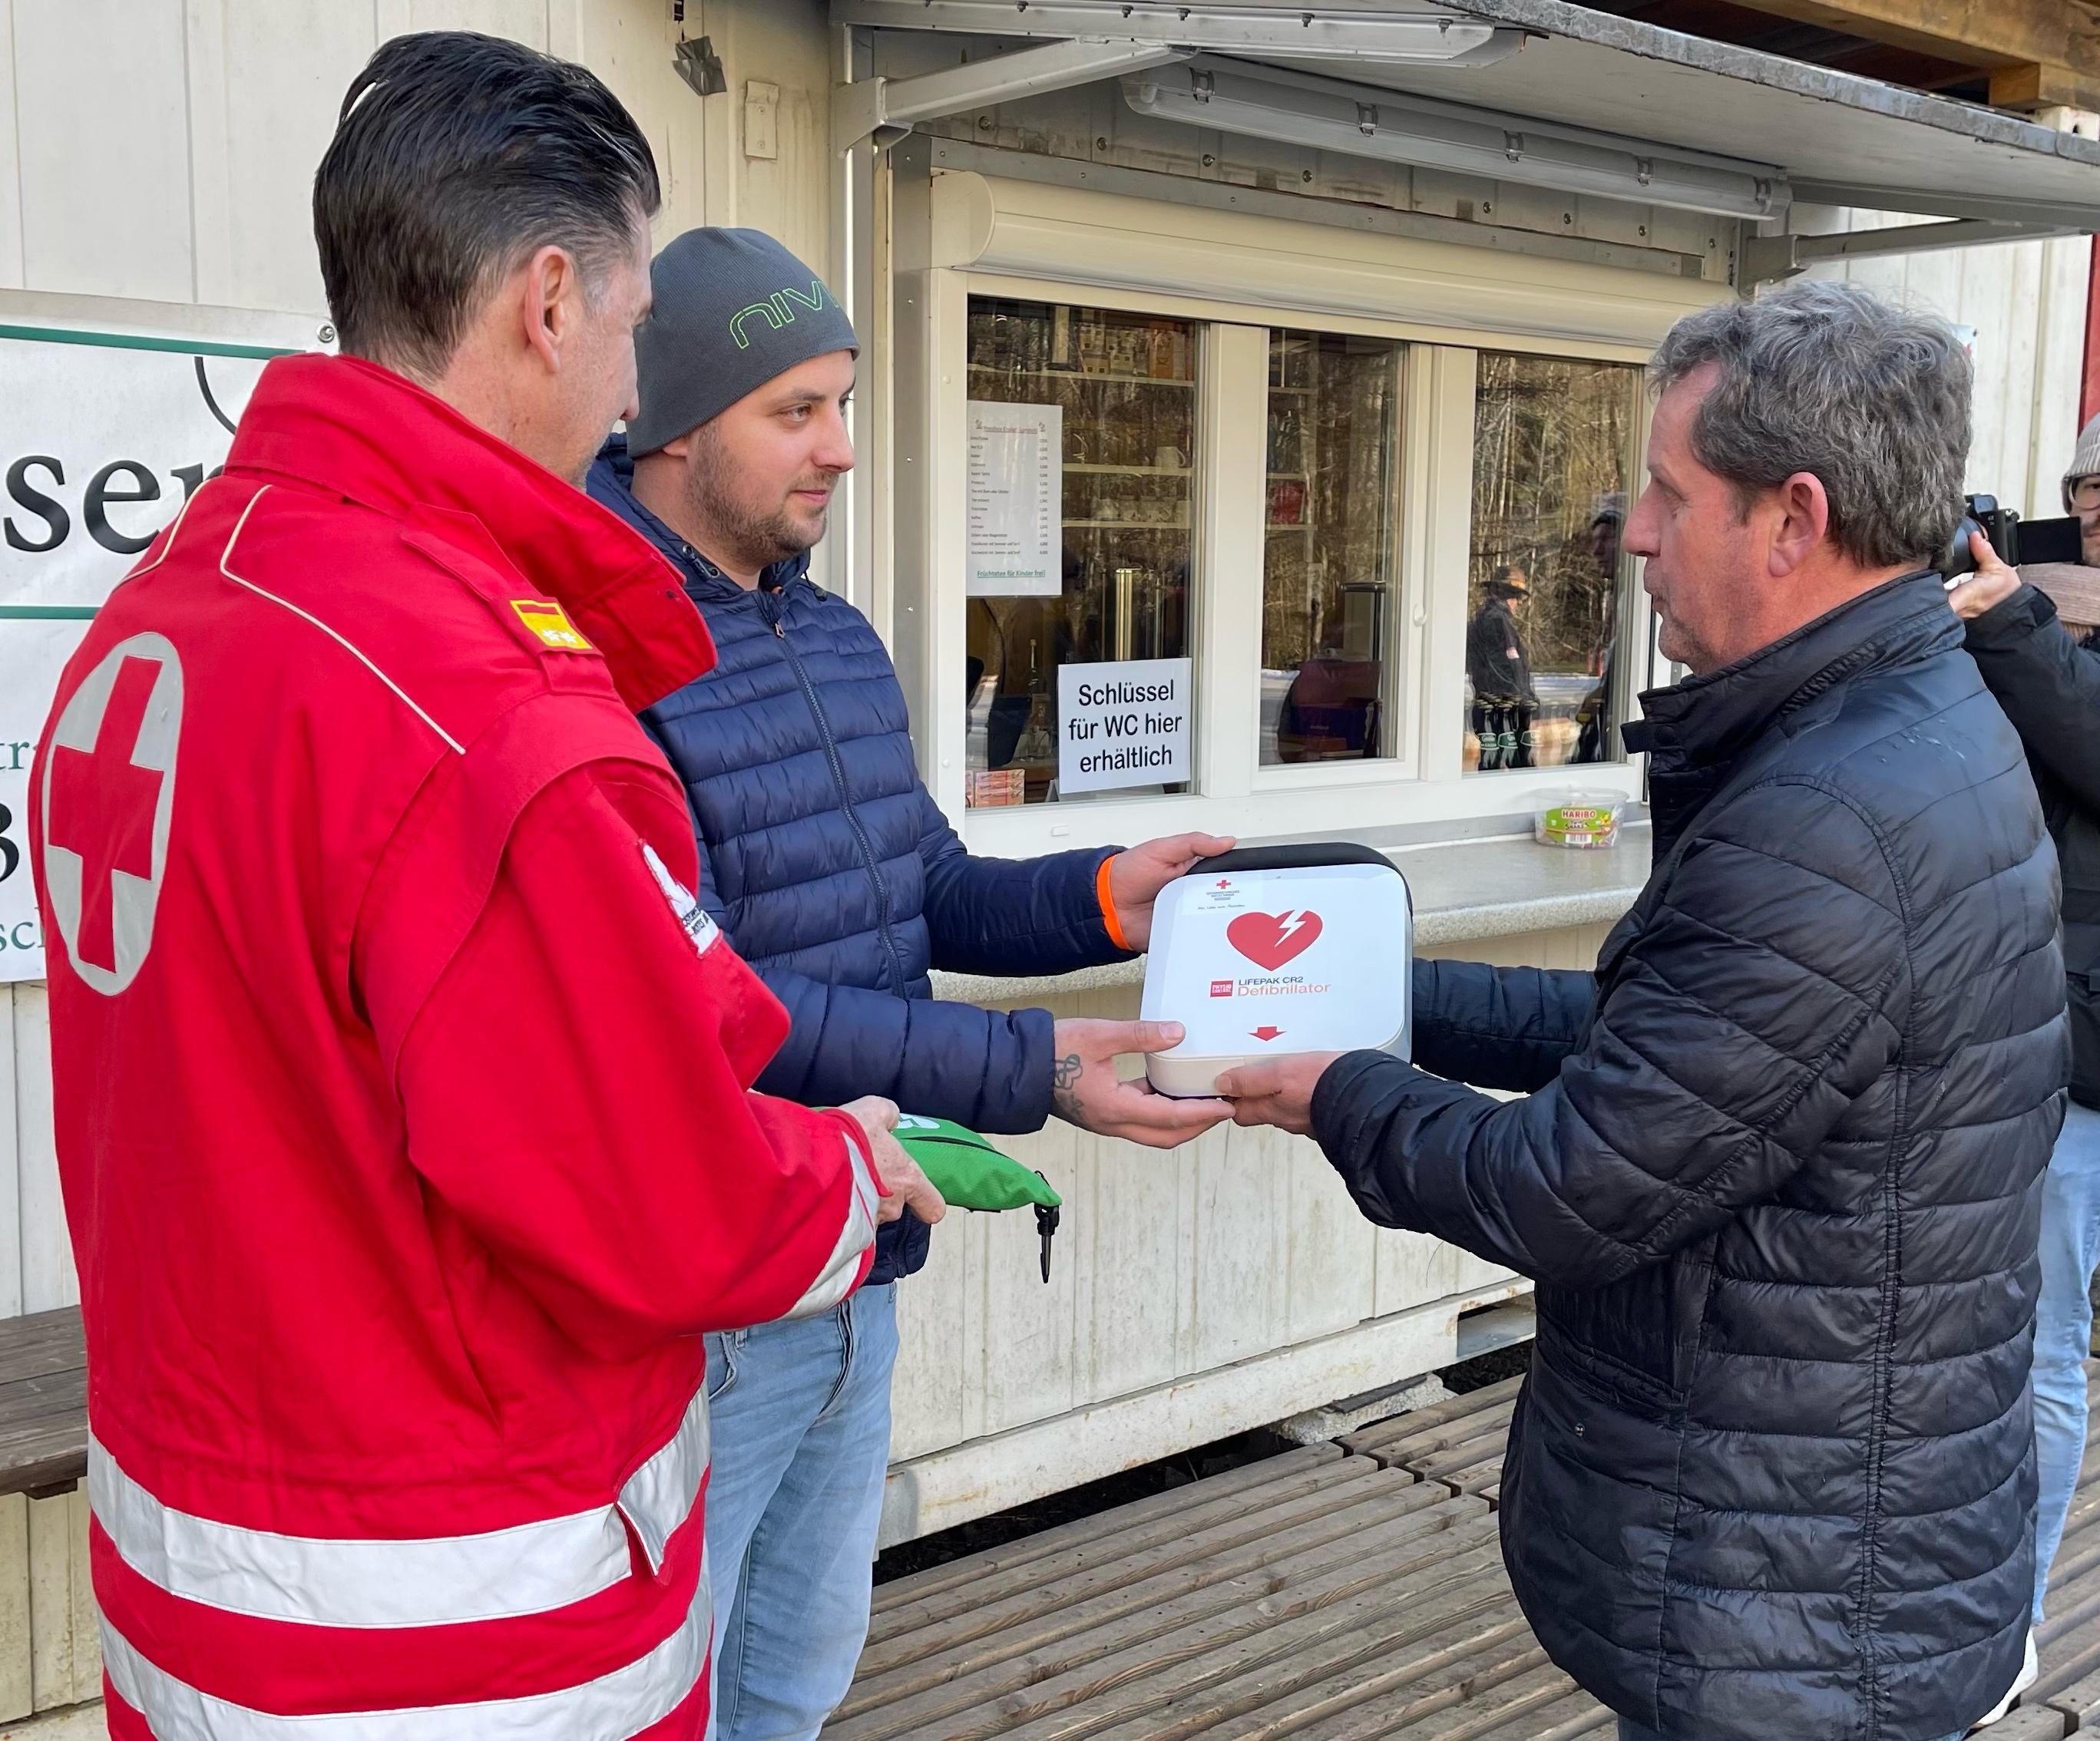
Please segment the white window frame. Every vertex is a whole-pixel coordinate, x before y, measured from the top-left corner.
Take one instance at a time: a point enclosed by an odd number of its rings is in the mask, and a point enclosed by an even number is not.
[[[1529,811],[1544,791],[1575,783],[1641,795],[1638,761],[1467,774],[1462,769],[1463,681],[1477,352],[1489,350],[1640,364],[1676,315],[1731,293],[1708,282],[1388,237],[1034,183],[937,172],[917,202],[900,187],[896,363],[900,492],[895,579],[897,659],[911,703],[922,777],[973,852],[1013,857],[1199,829],[1246,838],[1348,834],[1398,823],[1458,836]],[[1191,791],[1126,799],[1112,793],[1007,808],[965,809],[966,311],[977,296],[1100,307],[1197,323],[1199,364],[1192,633],[1196,679]],[[1276,328],[1392,339],[1406,345],[1400,434],[1400,556],[1388,654],[1397,662],[1392,757],[1265,768],[1258,765],[1268,335]],[[1398,320],[1346,304],[1350,297],[1406,295],[1445,318]],[[1638,592],[1621,634],[1635,659],[1652,643],[1652,615]],[[1209,295],[1150,279],[1167,270],[1215,285]],[[1483,301],[1499,315],[1500,326],[1462,324]],[[915,203],[924,228],[915,241],[907,232]],[[1295,301],[1269,300],[1287,287],[1308,293]]]

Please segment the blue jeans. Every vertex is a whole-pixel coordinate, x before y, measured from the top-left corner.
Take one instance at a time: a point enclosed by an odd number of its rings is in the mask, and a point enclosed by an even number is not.
[[[2059,1544],[2082,1463],[2087,1430],[2088,1389],[2084,1368],[2091,1339],[2090,1284],[2100,1260],[2100,1112],[2072,1103],[2067,1109],[2065,1123],[2045,1175],[2040,1245],[2041,1284],[2036,1312],[2032,1376],[2033,1407],[2039,1484],[2036,1526],[2036,1576],[2032,1615],[2035,1624],[2041,1623],[2048,1571]]]
[[[864,1287],[837,1309],[814,1318],[707,1337],[712,1457],[704,1521],[717,1602],[711,1734],[722,1741],[811,1741],[849,1687],[868,1628],[872,1571],[890,1437],[889,1382],[897,1350],[893,1285]]]

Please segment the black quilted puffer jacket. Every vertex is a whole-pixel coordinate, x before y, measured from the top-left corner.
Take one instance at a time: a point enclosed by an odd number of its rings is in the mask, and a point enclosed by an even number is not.
[[[2040,1181],[2059,1123],[2068,1065],[2055,860],[2018,738],[1979,679],[1936,576],[1892,581],[1732,667],[1649,695],[1628,741],[1650,750],[1657,869],[1590,975],[1418,963],[1415,1069],[1381,1054],[1352,1054],[1326,1073],[1314,1101],[1315,1134],[1370,1219],[1439,1236],[1538,1279],[1538,1335],[1502,1488],[1503,1549],[1524,1609],[1551,1655],[1594,1695],[1637,1721],[1687,1741],[1931,1741],[1964,1728],[2009,1686],[2019,1664],[2032,1586],[2033,1452],[2027,1386]],[[1439,1077],[1528,1093],[1499,1102]]]

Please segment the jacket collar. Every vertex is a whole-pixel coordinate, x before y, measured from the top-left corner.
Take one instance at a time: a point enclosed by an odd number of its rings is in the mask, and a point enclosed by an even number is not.
[[[1623,732],[1629,747],[1679,766],[1707,766],[1732,763],[1772,723],[1837,684],[1869,668],[1901,663],[1961,643],[1963,625],[1948,607],[1939,577],[1928,571],[1892,579],[1730,665],[1641,695],[1643,719],[1629,723]]]
[[[682,571],[688,595],[700,606],[736,605],[753,595],[638,500],[633,491],[633,462],[623,434],[611,436],[593,465],[586,485],[592,496],[647,540]],[[805,551],[765,567],[760,576],[760,590],[783,591],[806,578],[811,559]]]
[[[1939,575],[1925,571],[1887,581],[1727,667],[1641,695],[1643,717],[1622,728],[1627,749],[1650,753],[1649,782],[1658,852],[1664,850],[1696,808],[1719,787],[1735,764],[1771,728],[1822,694],[1871,669],[1885,668],[1961,646],[1965,627],[1948,608]]]
[[[227,456],[228,469],[277,475],[328,492],[457,543],[465,518],[538,595],[556,600],[602,654],[624,702],[638,712],[712,669],[716,655],[705,627],[659,552],[620,518],[438,399],[398,375],[360,359],[304,355],[269,362],[254,390]]]

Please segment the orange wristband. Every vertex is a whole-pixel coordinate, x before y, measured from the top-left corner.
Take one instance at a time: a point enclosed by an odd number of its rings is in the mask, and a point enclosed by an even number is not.
[[[1127,953],[1133,953],[1123,932],[1110,893],[1111,868],[1119,854],[1111,854],[1102,861],[1097,873],[1096,893],[1109,938],[1118,949]]]

